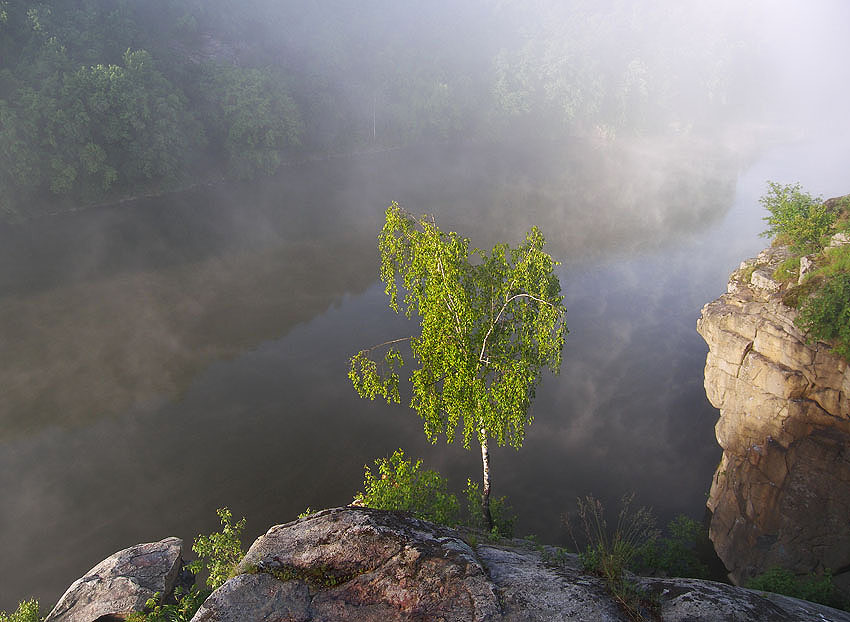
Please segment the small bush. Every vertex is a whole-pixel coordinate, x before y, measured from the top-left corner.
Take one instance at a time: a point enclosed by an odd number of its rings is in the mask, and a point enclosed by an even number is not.
[[[0,622],[39,622],[41,620],[38,601],[34,599],[20,602],[16,611],[11,613],[0,612]]]
[[[774,567],[762,574],[750,580],[746,586],[751,589],[776,593],[826,605],[832,607],[846,609],[848,604],[835,587],[832,576],[829,572],[819,575],[811,574],[806,577],[798,577],[788,570]]]
[[[636,572],[644,572],[652,574],[662,574],[673,577],[708,578],[710,569],[700,560],[699,549],[701,544],[709,546],[707,530],[698,522],[684,515],[679,515],[666,526],[669,536],[647,541],[645,545],[639,548],[630,569]]]
[[[199,590],[195,585],[187,593],[180,588],[175,589],[176,604],[164,604],[160,603],[161,595],[158,593],[146,602],[147,613],[131,613],[126,622],[190,622],[201,605],[210,594],[210,590]]]
[[[221,522],[222,532],[213,533],[208,536],[200,535],[194,541],[192,548],[199,558],[188,565],[189,569],[196,574],[205,569],[208,573],[206,583],[214,591],[230,577],[231,573],[244,555],[241,546],[241,533],[244,528],[246,521],[244,517],[235,524],[231,524],[232,514],[228,508],[221,508],[216,510]]]
[[[768,229],[762,232],[761,236],[775,238],[781,242],[787,242],[795,253],[801,255],[819,251],[823,248],[823,239],[833,232],[837,213],[825,206],[820,197],[814,197],[802,191],[800,184],[782,185],[775,182],[768,182],[769,191],[760,198],[760,202],[771,214],[763,219],[768,223]]]
[[[377,475],[366,465],[365,469],[364,492],[357,493],[355,499],[361,504],[372,508],[408,511],[418,518],[450,526],[457,525],[459,516],[459,505],[456,495],[447,492],[447,480],[434,470],[420,470],[422,460],[414,462],[404,459],[404,453],[400,448],[389,458],[380,458],[375,461],[377,468]]]
[[[516,518],[512,507],[508,504],[507,497],[490,498],[490,509],[493,525],[491,534],[496,537],[507,538],[513,538]],[[479,484],[468,479],[464,493],[467,508],[466,523],[469,527],[477,529],[484,529],[485,525],[482,503],[482,495]]]

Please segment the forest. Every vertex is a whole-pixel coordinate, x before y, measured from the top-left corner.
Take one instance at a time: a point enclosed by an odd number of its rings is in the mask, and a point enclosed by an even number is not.
[[[0,220],[14,221],[143,194],[154,194],[211,180],[273,174],[285,162],[423,143],[587,136],[609,142],[624,134],[688,133],[707,129],[718,119],[750,114],[737,100],[749,78],[736,68],[735,56],[748,45],[729,28],[732,16],[722,10],[706,11],[699,33],[676,28],[677,12],[639,6],[636,0],[606,3],[578,2],[566,7],[552,0],[420,4],[413,10],[385,0],[357,3],[274,3],[263,0],[169,0],[155,4],[125,0],[14,2],[0,1]]]

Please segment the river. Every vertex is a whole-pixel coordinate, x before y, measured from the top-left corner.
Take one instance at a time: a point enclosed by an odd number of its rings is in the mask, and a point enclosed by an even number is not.
[[[569,329],[560,376],[545,377],[532,407],[535,419],[521,451],[501,447],[491,451],[494,495],[507,495],[518,516],[517,535],[536,534],[545,542],[568,544],[560,516],[574,509],[576,496],[594,493],[614,512],[620,495],[634,491],[637,503],[652,506],[662,525],[679,512],[701,519],[710,479],[721,453],[712,433],[717,414],[704,397],[702,370],[707,348],[693,328],[701,306],[723,292],[729,271],[764,246],[759,198],[767,180],[800,181],[814,194],[846,194],[847,141],[834,135],[743,150],[686,140],[581,141],[499,148],[489,145],[420,148],[292,165],[271,180],[209,187],[3,227],[0,236],[0,609],[12,610],[20,599],[36,595],[48,607],[73,580],[117,549],[174,535],[184,538],[187,551],[194,536],[217,529],[215,509],[224,505],[248,519],[245,546],[272,524],[293,520],[301,510],[346,504],[362,486],[363,466],[399,447],[445,474],[456,491],[480,475],[479,453],[425,440],[419,418],[407,408],[358,399],[347,378],[347,358],[363,347],[410,332],[405,319],[392,313],[378,281],[375,239],[386,206],[395,199],[412,212],[433,213],[444,228],[461,231],[483,248],[503,240],[516,244],[531,225],[539,224],[559,265]]]

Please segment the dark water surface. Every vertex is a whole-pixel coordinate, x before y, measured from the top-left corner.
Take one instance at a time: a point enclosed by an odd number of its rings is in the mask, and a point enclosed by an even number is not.
[[[377,277],[375,238],[387,203],[396,199],[413,212],[435,213],[440,224],[468,235],[481,247],[503,240],[516,243],[533,223],[541,226],[559,266],[570,328],[560,377],[545,378],[533,407],[535,419],[522,450],[495,449],[491,460],[495,495],[508,495],[519,517],[517,535],[536,533],[543,541],[566,543],[560,519],[579,495],[594,493],[610,503],[631,490],[665,522],[678,512],[701,518],[712,472],[721,455],[712,431],[717,414],[705,399],[701,379],[706,347],[693,328],[701,306],[722,292],[730,269],[762,247],[759,197],[767,180],[800,181],[817,194],[845,194],[846,143],[833,136],[828,143],[811,142],[761,151],[757,157],[683,141],[661,145],[635,141],[618,143],[420,149],[317,162],[288,168],[275,180],[210,188],[4,227],[0,239],[0,609],[12,609],[23,597],[36,596],[49,607],[71,582],[108,554],[130,545],[174,535],[190,540],[217,527],[214,509],[226,505],[248,521],[245,545],[271,525],[290,520],[304,509],[346,504],[361,486],[363,465],[400,447],[447,475],[456,489],[480,475],[479,455],[456,446],[428,445],[414,412],[358,399],[346,378],[346,359],[362,347],[410,332],[406,322],[390,311]]]

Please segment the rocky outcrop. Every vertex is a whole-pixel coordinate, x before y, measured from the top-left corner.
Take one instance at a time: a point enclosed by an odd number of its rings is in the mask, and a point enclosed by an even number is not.
[[[164,595],[171,593],[179,578],[182,566],[182,539],[168,538],[154,543],[140,544],[118,552],[98,564],[82,577],[71,585],[47,617],[44,622],[84,622],[122,620],[132,612],[144,610],[146,601],[158,592]]]
[[[705,368],[705,386],[708,399],[721,413],[715,429],[723,454],[712,483],[707,505],[713,514],[709,532],[715,549],[737,584],[775,565],[803,574],[828,569],[839,574],[850,568],[850,372],[845,361],[831,353],[827,343],[808,344],[804,333],[793,324],[797,312],[781,302],[787,286],[773,278],[775,268],[790,255],[783,246],[764,250],[757,258],[745,261],[730,277],[727,293],[704,307],[696,328],[710,346]]]
[[[500,610],[494,588],[472,549],[455,531],[393,512],[358,508],[328,510],[295,522],[273,527],[253,544],[238,567],[236,572],[273,577],[274,581],[240,578],[236,586],[228,582],[207,601],[193,618],[194,622],[221,622],[234,619],[230,604],[234,596],[240,604],[253,603],[245,619],[276,620],[276,613],[264,617],[265,597],[257,599],[250,594],[273,594],[277,599],[285,589],[289,620],[313,620],[410,620],[427,619],[463,622],[495,620]],[[229,591],[230,597],[221,596],[220,591]]]
[[[284,525],[274,526],[254,543],[232,577],[208,597],[193,618],[193,622],[511,622],[618,622],[628,620],[600,579],[583,572],[576,557],[525,541],[475,543],[475,539],[453,530],[416,519],[404,513],[349,507],[326,510]],[[659,604],[658,616],[666,622],[729,620],[733,621],[850,622],[850,614],[807,602],[707,581],[633,577],[634,583]],[[164,571],[169,563],[152,563],[171,540],[134,547],[105,560],[68,590],[97,576],[105,589],[111,576],[150,589],[164,585],[161,574],[150,571],[154,565]],[[120,606],[90,607],[88,599],[66,599],[59,619],[54,611],[48,619],[81,622],[108,622],[126,619],[129,610],[141,610],[144,602],[128,599]],[[101,593],[99,602],[114,602],[121,598],[119,581],[114,595]]]

